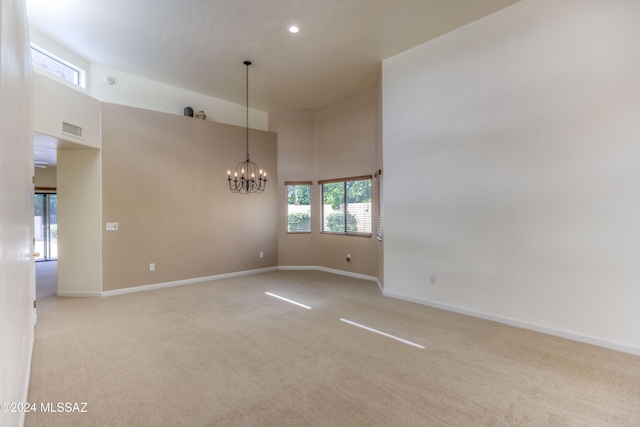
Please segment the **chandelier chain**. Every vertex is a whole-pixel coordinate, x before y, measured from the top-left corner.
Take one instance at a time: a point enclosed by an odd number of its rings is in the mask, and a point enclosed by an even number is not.
[[[250,61],[245,61],[246,69],[246,158],[249,162],[249,70]]]

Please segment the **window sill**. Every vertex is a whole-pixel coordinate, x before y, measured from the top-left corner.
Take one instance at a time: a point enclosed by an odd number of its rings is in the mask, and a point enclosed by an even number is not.
[[[361,237],[370,238],[372,237],[372,234],[358,233],[345,233],[335,232],[321,231],[320,234],[334,235],[341,236]]]

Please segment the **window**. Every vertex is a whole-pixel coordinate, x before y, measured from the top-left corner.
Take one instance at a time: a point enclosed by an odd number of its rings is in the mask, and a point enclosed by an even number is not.
[[[308,182],[285,182],[287,194],[287,201],[288,205],[287,212],[287,233],[311,233],[310,204],[310,199],[311,181]]]
[[[32,45],[31,48],[32,61],[34,65],[51,73],[75,85],[82,87],[84,87],[84,70],[58,58],[54,55],[47,52],[43,49]]]
[[[363,236],[370,237],[372,230],[371,199],[371,176],[358,177],[333,180],[319,181],[322,186],[322,199],[323,203],[322,212],[322,232],[331,233]]]
[[[378,240],[382,240],[382,217],[383,213],[382,202],[382,171],[380,170],[374,175],[375,179],[374,187],[375,199],[376,227],[376,236]]]

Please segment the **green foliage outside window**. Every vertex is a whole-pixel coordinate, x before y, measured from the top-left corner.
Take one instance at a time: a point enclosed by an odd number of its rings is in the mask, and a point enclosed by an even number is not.
[[[346,186],[347,195],[346,200],[347,203],[371,203],[371,180],[360,180],[356,181],[351,181],[323,184],[323,203],[331,205],[333,210],[340,210],[342,204],[344,204],[345,199],[344,195],[345,187]]]
[[[370,233],[370,226],[371,217],[370,206],[372,199],[371,178],[367,179],[348,179],[343,181],[329,182],[322,183],[323,215],[323,224],[322,231],[336,233],[343,233],[366,234]]]
[[[345,218],[343,213],[332,213],[327,216],[327,228],[332,232],[344,232],[345,228]],[[358,232],[357,224],[357,219],[353,214],[349,213],[347,215],[347,232]]]
[[[311,233],[310,207],[310,199],[311,185],[306,183],[290,183],[286,185],[287,195],[287,231],[295,233]]]
[[[310,215],[307,213],[289,213],[288,216],[288,232],[309,232],[311,228],[310,221]]]
[[[293,205],[310,205],[310,185],[288,185],[288,204]]]

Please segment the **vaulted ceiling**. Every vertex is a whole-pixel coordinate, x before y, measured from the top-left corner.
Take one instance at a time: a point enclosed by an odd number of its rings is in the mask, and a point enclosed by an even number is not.
[[[243,60],[251,60],[250,79],[251,106],[262,110],[316,108],[373,87],[379,76],[381,61],[512,4],[518,0],[63,0],[26,0],[29,24],[40,32],[91,62],[240,104],[245,104]],[[300,27],[299,33],[292,34],[286,29],[294,24]]]

